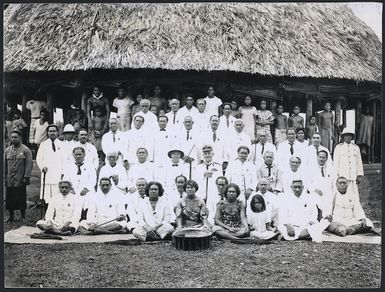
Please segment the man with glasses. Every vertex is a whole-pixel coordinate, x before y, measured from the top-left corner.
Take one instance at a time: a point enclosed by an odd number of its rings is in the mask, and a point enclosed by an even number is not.
[[[144,118],[143,130],[147,132],[151,132],[157,129],[158,127],[157,116],[153,113],[150,110],[151,103],[150,100],[146,99],[142,99],[140,102],[141,111],[140,111],[134,115],[133,120],[131,126],[132,129],[134,126],[135,117],[140,116]]]

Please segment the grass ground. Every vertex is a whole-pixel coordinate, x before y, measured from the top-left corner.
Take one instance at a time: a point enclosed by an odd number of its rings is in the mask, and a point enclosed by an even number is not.
[[[210,249],[203,251],[178,251],[169,243],[145,244],[137,246],[128,246],[97,244],[71,244],[49,245],[25,244],[5,244],[5,287],[35,287],[80,288],[91,287],[156,288],[264,288],[272,287],[285,288],[372,288],[379,287],[381,282],[381,245],[364,244],[330,243],[315,244],[309,241],[287,242],[276,242],[270,245],[242,245],[221,241],[213,241]],[[381,221],[381,176],[366,177],[360,187],[362,204],[368,217],[376,221]],[[27,210],[27,221],[5,224],[5,231],[24,225],[34,226],[40,214],[35,210]],[[38,175],[35,171],[28,191],[28,200],[35,201],[38,196]]]

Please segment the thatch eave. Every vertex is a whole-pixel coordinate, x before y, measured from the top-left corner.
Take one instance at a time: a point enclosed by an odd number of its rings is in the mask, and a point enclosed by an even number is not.
[[[382,82],[382,44],[371,30],[344,5],[307,3],[294,4],[230,3],[180,3],[173,4],[25,4],[17,6],[10,5],[5,12],[4,51],[4,68],[5,72],[26,71],[71,71],[99,69],[151,69],[241,72],[266,76],[281,76],[347,79],[351,80]]]

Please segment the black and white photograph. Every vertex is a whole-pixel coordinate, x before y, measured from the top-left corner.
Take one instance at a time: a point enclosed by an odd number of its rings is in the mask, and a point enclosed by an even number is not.
[[[3,164],[4,288],[185,288],[259,289],[278,288],[381,288],[382,228],[382,56],[382,2],[275,2],[71,3],[19,3],[3,3]]]

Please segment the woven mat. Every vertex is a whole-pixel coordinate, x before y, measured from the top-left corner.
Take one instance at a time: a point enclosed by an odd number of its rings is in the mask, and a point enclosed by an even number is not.
[[[119,240],[125,240],[132,239],[135,237],[131,234],[119,234],[97,235],[89,236],[91,235],[86,235],[62,236],[63,240],[41,239],[34,239],[30,238],[29,234],[40,232],[40,230],[35,227],[25,226],[20,227],[20,228],[9,231],[4,234],[4,242],[6,243],[27,244],[25,243],[46,244],[77,243],[101,243],[114,241]],[[338,236],[334,234],[327,232],[323,232],[323,241],[328,242],[358,243],[375,244],[381,244],[381,236],[371,233],[362,234],[350,235],[343,237]]]
[[[41,232],[37,227],[24,226],[20,227],[20,228],[8,231],[4,235],[4,242],[7,243],[25,244],[29,243],[42,244],[50,244],[73,243],[101,243],[114,241],[119,240],[125,240],[132,239],[135,237],[131,234],[119,234],[97,235],[80,235],[66,236],[62,236],[63,240],[45,239],[34,239],[30,238],[30,234]]]
[[[322,238],[323,241],[328,242],[335,242],[352,243],[356,243],[377,244],[381,244],[381,236],[378,235],[374,233],[366,233],[362,234],[348,235],[344,237],[341,237],[331,233],[324,231]]]

